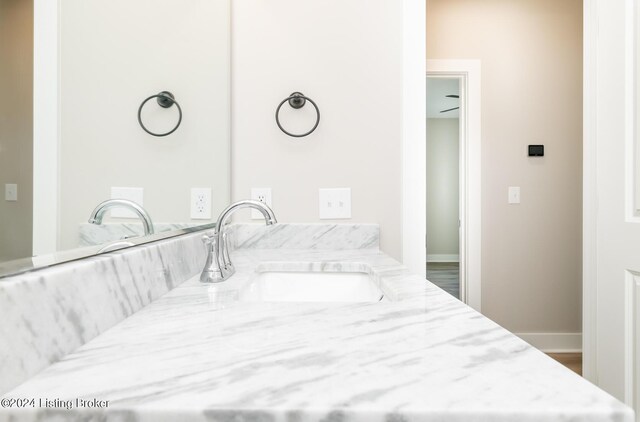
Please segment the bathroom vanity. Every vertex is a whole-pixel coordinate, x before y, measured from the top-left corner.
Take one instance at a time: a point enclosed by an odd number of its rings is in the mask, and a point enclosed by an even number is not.
[[[205,254],[199,234],[190,234],[18,276],[0,282],[0,305],[9,310],[31,301],[12,317],[17,335],[4,331],[0,333],[3,373],[11,373],[11,380],[2,382],[0,421],[369,421],[634,421],[633,412],[620,402],[432,284],[408,272],[402,265],[378,250],[378,227],[374,225],[235,225],[231,237],[236,274],[222,283],[203,284],[198,280]],[[333,285],[327,292],[314,286],[311,297],[296,289],[297,282]],[[35,294],[40,288],[48,293],[49,303]],[[46,354],[55,343],[59,356]],[[347,282],[351,290],[339,286]]]

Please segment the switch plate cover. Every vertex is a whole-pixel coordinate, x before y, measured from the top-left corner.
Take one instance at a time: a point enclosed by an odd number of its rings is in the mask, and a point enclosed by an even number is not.
[[[319,219],[351,219],[351,188],[336,188],[334,189],[319,189]]]
[[[511,204],[520,204],[520,187],[509,187],[508,190],[508,203]]]
[[[5,184],[5,200],[8,201],[17,201],[17,184]]]

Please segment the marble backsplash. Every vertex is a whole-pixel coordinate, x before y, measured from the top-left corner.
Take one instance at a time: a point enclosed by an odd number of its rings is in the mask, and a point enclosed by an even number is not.
[[[0,394],[9,390],[152,302],[201,270],[205,257],[205,252],[201,240],[201,233],[195,233],[100,255],[6,278],[0,280],[0,307],[3,316],[0,326]]]
[[[233,248],[238,249],[294,249],[317,250],[344,250],[367,249],[378,249],[380,236],[379,225],[375,224],[308,224],[280,223],[269,227],[262,224],[237,224],[232,226],[231,238]]]
[[[205,249],[202,243],[202,231],[163,240],[0,279],[0,307],[3,317],[0,325],[0,394],[11,389],[165,294],[181,283],[199,273],[205,261]],[[230,226],[232,247],[236,249],[298,249],[323,250],[378,249],[379,225],[361,224],[280,224],[268,227],[261,224],[239,224]]]
[[[271,226],[258,223],[245,224],[245,223],[230,225],[231,237],[234,241],[230,246],[234,249],[240,248],[245,249],[308,249],[317,250],[328,249],[332,250],[377,249],[379,244],[379,226],[375,224],[327,224],[281,223]],[[84,223],[79,226],[79,242],[80,246],[98,245],[143,235],[143,227],[141,223],[110,223],[99,225]],[[179,223],[154,223],[156,233],[193,227],[193,224]]]

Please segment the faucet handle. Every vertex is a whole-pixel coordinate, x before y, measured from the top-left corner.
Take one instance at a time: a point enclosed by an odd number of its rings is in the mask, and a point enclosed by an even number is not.
[[[200,277],[200,281],[204,283],[213,283],[223,281],[223,272],[220,263],[218,243],[216,233],[213,236],[203,235],[202,240],[207,251],[207,257],[204,269]]]
[[[201,238],[206,248],[207,247],[208,248],[217,243],[217,238],[215,234],[210,236],[205,234]]]

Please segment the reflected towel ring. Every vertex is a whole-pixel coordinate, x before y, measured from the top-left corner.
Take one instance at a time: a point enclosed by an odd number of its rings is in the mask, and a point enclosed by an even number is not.
[[[286,98],[278,105],[275,116],[278,127],[286,134],[292,137],[305,137],[309,135],[315,131],[319,124],[320,118],[320,114],[319,109],[315,102],[301,93],[299,92],[293,92],[290,96]],[[312,129],[305,133],[301,134],[294,134],[289,132],[284,129],[280,122],[279,117],[279,113],[282,106],[283,106],[287,101],[292,108],[297,109],[303,108],[307,101],[311,103],[315,109],[317,117],[316,122]]]
[[[175,99],[174,95],[170,92],[166,91],[163,91],[158,94],[153,95],[145,99],[141,104],[138,110],[138,121],[143,130],[152,136],[161,137],[167,136],[171,134],[177,130],[181,123],[182,119],[182,110],[179,104]],[[166,108],[171,108],[174,104],[177,106],[179,113],[179,117],[178,121],[176,125],[173,129],[168,132],[159,134],[152,132],[145,127],[142,121],[141,114],[143,108],[146,103],[153,98],[157,98],[157,102],[161,107]]]

